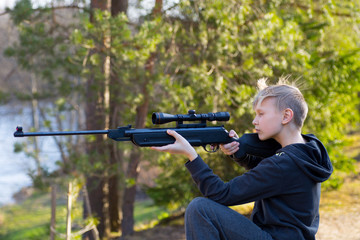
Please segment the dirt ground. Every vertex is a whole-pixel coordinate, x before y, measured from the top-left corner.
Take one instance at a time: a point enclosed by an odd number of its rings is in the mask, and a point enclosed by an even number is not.
[[[317,240],[360,240],[360,207],[356,206],[349,212],[328,213],[322,214],[322,217],[320,221],[320,226],[319,231],[317,235]]]
[[[323,193],[322,201],[320,207],[320,225],[316,240],[360,240],[360,178],[359,174],[356,178],[346,182],[342,188],[338,191],[326,193]]]
[[[316,236],[316,240],[360,240],[360,175],[356,175],[349,179],[338,191],[323,192],[320,207],[320,225],[319,230]],[[132,236],[125,239],[128,240],[185,240],[184,230],[183,226],[158,226],[152,229],[137,232]]]

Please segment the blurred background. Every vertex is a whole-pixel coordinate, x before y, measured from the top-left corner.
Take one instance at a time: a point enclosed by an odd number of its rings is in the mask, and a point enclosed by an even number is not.
[[[112,129],[130,124],[135,128],[152,128],[151,115],[154,111],[185,115],[192,108],[198,113],[228,111],[232,118],[224,124],[227,130],[234,129],[240,134],[252,131],[252,99],[256,91],[256,81],[265,76],[273,84],[281,77],[287,77],[298,85],[308,102],[309,110],[303,132],[315,134],[326,146],[335,169],[331,179],[323,184],[322,217],[318,239],[360,239],[359,217],[350,213],[360,211],[360,183],[358,174],[360,147],[359,113],[360,69],[360,1],[297,1],[287,0],[251,1],[128,0],[1,0],[0,5],[0,132],[2,136],[0,143],[0,239],[119,239],[169,239],[184,239],[182,217],[187,204],[199,194],[184,166],[185,159],[136,147],[129,142],[116,142],[103,136],[89,136],[45,137],[16,139],[12,136],[17,126],[22,126],[25,131],[54,131]],[[246,171],[221,153],[209,154],[199,148],[199,152],[216,173],[226,181]],[[233,207],[247,215],[251,210],[251,205]],[[341,223],[352,228],[339,227]],[[171,123],[161,127],[174,127]]]

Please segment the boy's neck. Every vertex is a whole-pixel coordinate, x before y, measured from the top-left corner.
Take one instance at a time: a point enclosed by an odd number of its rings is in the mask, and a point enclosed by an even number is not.
[[[279,142],[280,143],[282,147],[284,147],[288,145],[299,143],[306,143],[306,142],[301,133],[301,130],[295,129],[288,129],[284,128],[282,132],[275,137],[275,140]]]

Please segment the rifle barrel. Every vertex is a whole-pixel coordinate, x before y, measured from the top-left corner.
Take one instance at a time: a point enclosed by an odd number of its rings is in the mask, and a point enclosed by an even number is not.
[[[45,132],[28,132],[24,133],[22,130],[22,127],[17,127],[16,131],[14,134],[15,137],[19,137],[36,136],[52,136],[71,135],[84,135],[103,134],[108,134],[109,132],[109,130],[95,130],[77,131],[63,131]]]

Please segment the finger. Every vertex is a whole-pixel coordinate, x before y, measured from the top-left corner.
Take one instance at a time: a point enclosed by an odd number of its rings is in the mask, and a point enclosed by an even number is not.
[[[237,152],[239,150],[235,149],[234,150],[228,151],[223,151],[225,155],[226,154],[227,155],[231,155]]]
[[[239,150],[239,143],[237,142],[233,142],[228,144],[222,145],[220,145],[221,150],[227,155],[229,155],[233,154]]]
[[[238,142],[235,142],[231,143],[231,144],[229,148],[229,152],[230,151],[238,150],[240,145]]]
[[[150,149],[163,152],[166,151],[170,150],[169,149],[169,145],[165,145],[165,146],[158,147],[152,146],[154,147],[150,147]]]
[[[235,135],[235,131],[234,130],[230,130],[229,135],[229,137],[234,137]]]
[[[168,135],[173,136],[176,140],[179,139],[183,139],[183,137],[175,131],[173,130],[168,129],[167,132]]]
[[[227,144],[222,144],[220,145],[221,149],[228,150],[233,149],[239,146],[239,142],[235,141],[232,142]]]
[[[230,130],[229,135],[229,137],[233,137],[238,138],[238,137],[237,133],[233,130]]]
[[[234,148],[230,150],[229,150],[228,154],[229,152],[229,155],[231,155],[235,153],[239,150],[239,147],[236,147]]]

